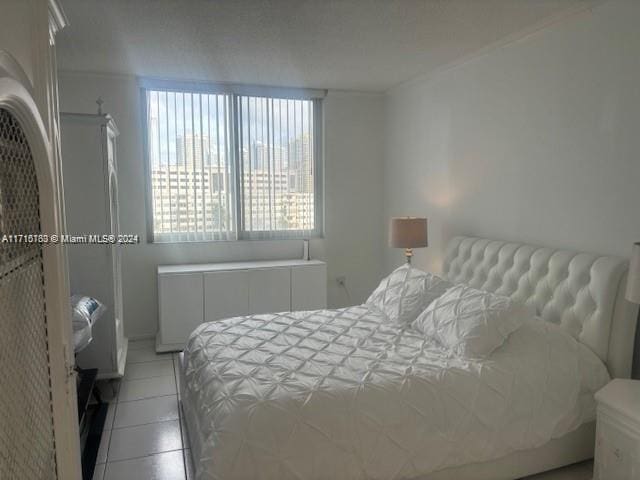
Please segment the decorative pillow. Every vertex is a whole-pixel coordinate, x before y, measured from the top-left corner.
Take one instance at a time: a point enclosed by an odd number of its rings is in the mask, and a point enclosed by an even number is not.
[[[507,339],[510,334],[519,328],[526,319],[535,316],[532,309],[507,297],[480,290],[460,284],[453,287],[431,303],[412,325],[426,335],[431,337],[460,357],[475,358],[486,358]]]
[[[452,284],[437,276],[417,269],[405,264],[395,270],[381,282],[365,303],[374,306],[381,310],[393,321],[400,323],[410,323],[435,299],[444,293]]]

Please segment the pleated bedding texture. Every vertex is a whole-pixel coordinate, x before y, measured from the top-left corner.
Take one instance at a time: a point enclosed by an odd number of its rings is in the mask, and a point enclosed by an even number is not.
[[[595,416],[593,393],[609,380],[605,366],[592,352],[558,327],[538,319],[529,319],[485,360],[460,359],[409,325],[394,324],[376,307],[361,305],[342,309],[246,316],[202,324],[192,334],[185,349],[183,401],[197,479],[231,480],[236,479],[394,479],[411,478],[448,467],[495,459],[517,450],[534,448],[573,430]]]

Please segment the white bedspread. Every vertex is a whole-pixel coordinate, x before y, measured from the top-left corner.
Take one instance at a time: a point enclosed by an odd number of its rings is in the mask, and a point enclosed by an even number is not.
[[[592,393],[609,380],[604,366],[593,353],[557,327],[539,320],[528,321],[485,361],[464,361],[451,356],[409,326],[398,326],[388,321],[379,311],[363,305],[344,309],[241,317],[203,324],[191,336],[185,351],[183,401],[198,480],[267,479],[384,479],[409,478],[452,466],[494,459],[516,450],[537,447],[572,430],[593,417]]]

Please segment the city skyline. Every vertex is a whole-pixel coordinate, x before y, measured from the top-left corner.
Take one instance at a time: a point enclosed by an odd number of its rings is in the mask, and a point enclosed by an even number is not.
[[[236,206],[233,200],[234,187],[231,177],[232,173],[224,151],[220,151],[220,162],[217,161],[218,150],[206,136],[197,135],[178,142],[178,164],[158,163],[152,166],[152,180],[154,227],[156,233],[229,232],[235,228]],[[251,231],[284,230],[304,231],[314,229],[313,184],[313,175],[311,164],[310,136],[306,135],[294,140],[288,148],[266,145],[259,141],[254,141],[250,149],[243,149],[243,160],[244,176],[241,185],[245,228]]]

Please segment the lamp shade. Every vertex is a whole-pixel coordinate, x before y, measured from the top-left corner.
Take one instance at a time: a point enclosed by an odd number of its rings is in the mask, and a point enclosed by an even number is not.
[[[628,277],[625,298],[629,301],[635,303],[640,304],[640,242],[636,242],[633,246],[632,255]]]
[[[396,248],[416,248],[428,246],[427,223],[427,218],[405,217],[395,217],[390,220],[389,245]]]

